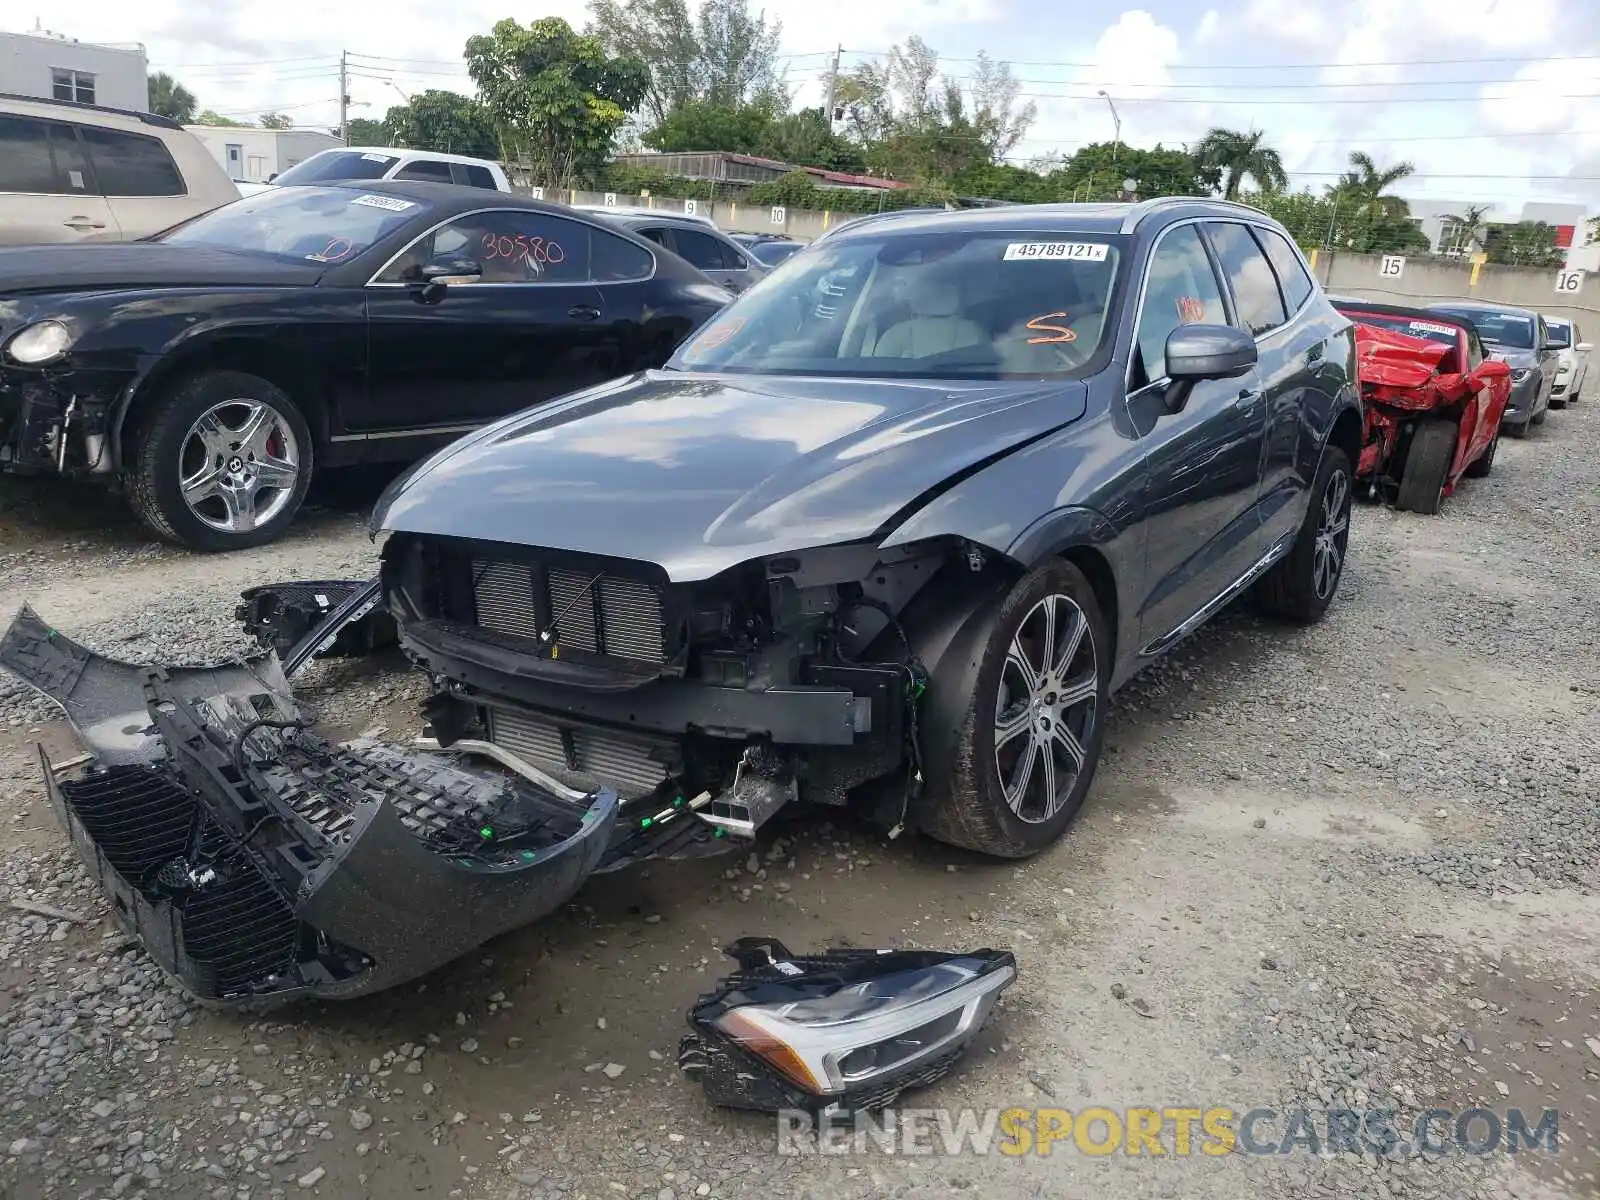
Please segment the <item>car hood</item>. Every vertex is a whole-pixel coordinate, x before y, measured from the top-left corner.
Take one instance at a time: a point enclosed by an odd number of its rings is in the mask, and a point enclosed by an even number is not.
[[[673,580],[702,579],[751,558],[870,537],[964,473],[1082,417],[1088,391],[1082,382],[893,381],[704,375],[652,370],[502,420],[439,452],[392,485],[373,512],[373,530],[459,537],[561,549],[658,563]]]
[[[106,289],[206,286],[293,286],[314,284],[326,269],[324,264],[295,262],[266,256],[197,246],[179,246],[148,242],[34,246],[0,248],[0,296]]]

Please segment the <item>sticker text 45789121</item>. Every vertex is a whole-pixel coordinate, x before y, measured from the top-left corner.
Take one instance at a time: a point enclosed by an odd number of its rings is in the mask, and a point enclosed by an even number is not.
[[[1022,242],[1007,244],[1003,256],[1003,261],[1054,260],[1099,262],[1106,260],[1109,247],[1104,243],[1068,242]]]

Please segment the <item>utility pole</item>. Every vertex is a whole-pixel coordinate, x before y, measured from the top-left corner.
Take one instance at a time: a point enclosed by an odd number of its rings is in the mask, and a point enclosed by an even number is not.
[[[834,116],[838,77],[842,53],[842,44],[838,44],[829,72],[825,100],[824,111],[828,129],[832,131],[834,123]]]
[[[343,142],[348,146],[351,141],[348,125],[349,100],[348,87],[348,74],[347,51],[341,50],[339,76],[340,131]]]

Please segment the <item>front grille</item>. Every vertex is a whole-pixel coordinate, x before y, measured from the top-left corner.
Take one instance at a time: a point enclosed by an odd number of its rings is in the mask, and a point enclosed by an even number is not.
[[[537,638],[543,621],[553,622],[559,630],[559,647],[651,664],[666,662],[663,610],[660,594],[648,584],[634,579],[565,568],[544,568],[529,563],[475,559],[472,564],[474,618],[483,628],[518,637]]]
[[[490,709],[489,718],[490,740],[556,777],[569,786],[591,791],[603,786],[614,788],[623,801],[649,794],[669,777],[674,744],[664,739],[638,739],[593,726],[566,726],[545,715],[516,709]]]

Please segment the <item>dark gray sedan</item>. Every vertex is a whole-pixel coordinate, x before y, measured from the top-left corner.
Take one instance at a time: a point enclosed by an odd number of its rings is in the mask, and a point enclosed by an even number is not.
[[[1502,421],[1502,427],[1516,437],[1526,436],[1531,425],[1545,422],[1559,361],[1559,349],[1553,346],[1549,330],[1542,316],[1533,310],[1487,303],[1462,301],[1431,306],[1433,311],[1468,321],[1479,335],[1491,357],[1505,361],[1512,369],[1512,391]]]

